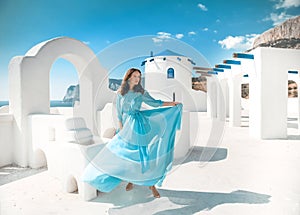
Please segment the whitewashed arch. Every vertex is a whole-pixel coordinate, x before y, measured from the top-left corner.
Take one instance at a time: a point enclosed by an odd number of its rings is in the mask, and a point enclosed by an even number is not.
[[[108,102],[111,102],[112,93],[108,88],[108,76],[107,72],[101,65],[93,51],[84,43],[75,39],[64,37],[59,37],[40,43],[32,48],[23,56],[14,57],[9,64],[9,92],[10,112],[13,113],[15,120],[15,127],[14,131],[16,135],[15,146],[15,162],[23,166],[28,165],[28,147],[30,144],[30,128],[28,125],[27,116],[31,114],[50,114],[50,109],[49,76],[52,65],[59,57],[67,60],[73,64],[78,73],[80,89],[80,105],[75,108],[76,115],[84,117],[88,128],[97,132],[95,120],[96,110],[100,108],[94,105],[103,106]],[[100,82],[104,87],[101,88],[101,99],[97,94]],[[96,97],[102,101],[94,102]]]

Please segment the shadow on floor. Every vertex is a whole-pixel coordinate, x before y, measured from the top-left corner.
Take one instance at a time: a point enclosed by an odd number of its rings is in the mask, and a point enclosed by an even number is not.
[[[290,140],[300,140],[300,135],[287,135],[287,139]]]
[[[287,117],[287,120],[290,121],[297,121],[299,119],[295,117]]]
[[[15,164],[9,164],[11,165],[4,166],[0,168],[0,186],[17,180],[27,177],[43,172],[43,171],[47,171],[47,167],[42,167],[34,169],[35,168],[23,167],[19,166]]]
[[[178,159],[174,160],[173,164],[176,165],[193,161],[208,162],[218,161],[223,160],[227,158],[228,150],[225,148],[206,147],[194,146],[195,147],[191,148],[185,157]]]
[[[287,124],[287,128],[291,128],[298,129],[298,123],[297,122],[295,123],[288,122]]]
[[[156,199],[151,196],[150,190],[146,187],[135,186],[133,190],[128,192],[124,191],[125,184],[112,192],[107,194],[102,194],[92,202],[112,203],[113,207],[109,209],[108,214],[113,215],[125,214],[166,215],[180,214],[191,215],[197,212],[205,210],[210,210],[217,206],[224,204],[264,204],[270,202],[269,195],[246,191],[242,190],[238,190],[230,193],[202,192],[192,191],[184,191],[174,190],[158,189],[161,195],[161,199]]]

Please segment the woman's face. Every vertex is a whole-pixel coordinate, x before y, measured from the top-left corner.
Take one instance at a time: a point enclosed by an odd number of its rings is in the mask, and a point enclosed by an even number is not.
[[[288,85],[288,96],[289,98],[293,98],[298,96],[297,85],[296,83],[292,83]]]
[[[133,72],[131,76],[128,80],[129,80],[131,86],[132,85],[133,86],[138,85],[139,81],[140,81],[141,77],[140,73],[138,71],[134,71],[136,72]]]

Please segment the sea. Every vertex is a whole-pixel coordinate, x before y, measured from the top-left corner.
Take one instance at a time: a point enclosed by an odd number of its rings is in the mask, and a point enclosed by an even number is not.
[[[73,102],[67,102],[56,100],[51,100],[50,103],[50,107],[73,107]],[[0,107],[7,105],[9,105],[9,101],[0,101]]]

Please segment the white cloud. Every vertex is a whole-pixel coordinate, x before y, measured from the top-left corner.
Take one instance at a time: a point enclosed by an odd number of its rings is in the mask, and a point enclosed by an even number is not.
[[[203,11],[208,11],[208,10],[205,5],[201,4],[200,2],[197,6]]]
[[[189,36],[196,35],[196,32],[192,31],[188,32],[188,34]]]
[[[171,34],[166,32],[159,32],[157,33],[159,38],[163,39],[167,39],[171,38]]]
[[[165,40],[166,40],[170,39],[172,35],[170,33],[164,32],[158,32],[156,37],[152,38],[152,39],[154,43],[159,43]]]
[[[204,31],[208,31],[210,29],[206,28],[201,29]]]
[[[273,26],[275,26],[287,20],[288,19],[293,18],[294,16],[286,14],[287,13],[283,12],[279,14],[273,13],[270,14],[268,18],[267,16],[263,21],[271,21],[273,22]]]
[[[275,5],[275,8],[278,9],[283,8],[287,9],[293,7],[299,7],[300,5],[300,0],[279,0],[278,4]]]
[[[242,51],[246,50],[251,48],[255,39],[258,35],[259,34],[248,34],[250,35],[242,36],[228,36],[223,40],[217,42],[225,49],[232,49]]]
[[[91,44],[90,41],[83,41],[84,44],[89,45]]]
[[[219,32],[216,30],[212,31],[216,34]]]
[[[184,36],[185,35],[180,33],[175,35],[175,36],[170,33],[166,32],[158,32],[156,37],[153,37],[152,39],[154,43],[159,44],[162,42],[172,38],[175,38],[180,39],[184,37]]]
[[[182,34],[176,34],[175,38],[176,37],[178,39],[180,39],[184,37],[184,35]]]

